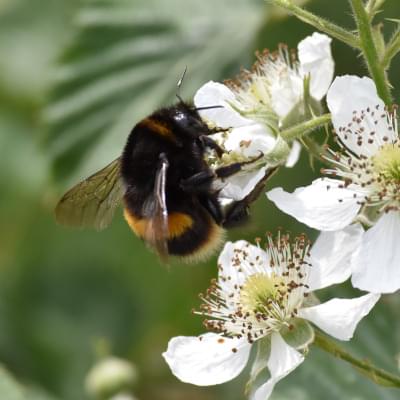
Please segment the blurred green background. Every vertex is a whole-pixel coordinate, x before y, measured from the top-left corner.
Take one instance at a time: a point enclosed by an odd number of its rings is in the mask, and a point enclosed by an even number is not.
[[[0,400],[53,399],[77,400],[89,398],[84,389],[84,378],[96,359],[96,342],[105,340],[113,354],[133,362],[139,370],[139,380],[133,393],[141,400],[191,400],[242,399],[246,373],[234,381],[217,387],[199,388],[181,383],[172,376],[161,356],[170,337],[177,335],[197,335],[203,331],[201,318],[189,314],[199,303],[197,294],[204,291],[216,272],[216,258],[201,265],[162,265],[129,230],[119,210],[111,227],[103,232],[71,230],[55,225],[53,208],[58,198],[69,185],[118,156],[131,127],[154,108],[174,101],[176,83],[186,64],[188,71],[181,95],[189,100],[199,86],[209,80],[220,80],[234,76],[241,66],[250,67],[255,49],[275,49],[280,41],[292,47],[313,31],[310,27],[267,6],[260,0],[101,0],[89,1],[67,0],[0,0],[0,361],[9,372],[0,372]],[[272,398],[276,400],[358,399],[399,399],[400,391],[375,386],[345,364],[312,348],[305,363],[277,386]],[[349,348],[358,356],[371,358],[377,365],[398,372],[400,341],[399,295],[386,296],[360,326]],[[281,213],[262,196],[253,208],[252,222],[244,229],[229,232],[230,240],[247,237],[251,239],[279,226],[294,232],[306,231],[313,239],[317,235]],[[280,171],[269,183],[270,187],[278,185],[290,190],[307,183],[318,174],[319,166],[313,171],[304,152],[301,161],[294,169]],[[349,6],[345,0],[315,0],[307,3],[308,8],[347,27],[353,27]],[[364,75],[365,70],[356,53],[335,40],[332,45],[337,74],[350,73]],[[399,0],[387,0],[385,10],[378,19],[400,17]],[[321,297],[358,295],[347,284],[322,292]],[[391,79],[395,87],[395,98],[399,99],[399,62],[393,62]]]

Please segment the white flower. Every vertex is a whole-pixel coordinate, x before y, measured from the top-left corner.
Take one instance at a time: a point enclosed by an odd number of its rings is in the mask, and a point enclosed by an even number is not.
[[[109,398],[114,395],[121,393],[121,396],[116,396],[115,399],[123,400],[123,391],[130,389],[137,380],[137,371],[134,365],[125,360],[110,356],[100,361],[89,371],[85,381],[85,386],[88,393],[94,397]],[[130,400],[134,400],[133,396]]]
[[[310,186],[297,189],[292,195],[279,188],[270,191],[267,195],[279,208],[311,227],[321,230],[337,230],[347,226],[357,219],[372,227],[365,232],[361,242],[352,259],[352,282],[355,287],[375,293],[389,293],[400,289],[400,248],[397,241],[400,236],[400,141],[397,129],[396,115],[387,111],[383,102],[378,96],[374,83],[371,79],[352,76],[337,77],[327,93],[327,102],[332,115],[333,124],[342,150],[336,153],[331,151],[332,168],[324,171],[334,178],[323,178],[315,180]]]
[[[170,340],[167,351],[163,355],[172,371],[181,381],[201,386],[219,384],[235,378],[244,368],[249,358],[251,348],[254,343],[262,344],[269,340],[271,350],[265,356],[257,359],[253,367],[252,380],[265,368],[269,368],[270,378],[251,392],[251,400],[267,400],[275,384],[305,360],[302,351],[313,340],[313,330],[309,327],[311,334],[309,341],[296,345],[288,343],[288,335],[297,329],[298,324],[307,324],[305,320],[310,321],[324,331],[340,340],[350,340],[358,323],[371,309],[378,300],[380,295],[369,294],[353,299],[334,299],[322,304],[310,301],[314,296],[309,292],[346,280],[350,274],[348,259],[363,230],[357,225],[342,232],[321,234],[309,255],[309,245],[305,238],[300,236],[292,245],[286,236],[279,236],[275,243],[270,237],[267,251],[243,241],[227,243],[219,258],[219,276],[203,298],[202,315],[208,316],[204,326],[213,331],[197,337],[176,337]]]
[[[278,127],[294,108],[303,102],[304,92],[304,79],[310,75],[310,94],[318,102],[325,95],[333,76],[334,65],[330,48],[331,39],[323,34],[315,33],[298,44],[298,60],[282,45],[276,53],[263,52],[258,59],[251,72],[245,71],[236,79],[223,84],[215,82],[208,82],[198,90],[194,98],[194,102],[197,108],[220,105],[224,108],[211,108],[200,111],[201,116],[212,125],[230,130],[229,134],[217,134],[213,137],[227,152],[227,156],[222,162],[242,161],[257,156],[262,152],[265,157],[262,169],[260,163],[252,165],[242,173],[227,179],[227,183],[221,193],[221,197],[239,200],[246,196],[263,177],[268,168],[283,164],[289,167],[294,166],[300,155],[300,143],[294,142],[291,148],[277,137]]]
[[[122,394],[118,394],[110,398],[109,400],[138,400],[132,394],[128,393],[120,393]]]

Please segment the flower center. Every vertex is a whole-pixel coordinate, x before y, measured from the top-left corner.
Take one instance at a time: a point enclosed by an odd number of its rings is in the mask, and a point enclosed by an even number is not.
[[[265,274],[257,273],[248,277],[240,292],[240,300],[244,312],[268,314],[273,311],[274,306],[278,305],[279,309],[283,307],[283,297],[282,299],[283,292],[280,288],[281,286],[285,286],[284,282],[282,278],[273,273],[269,276]]]
[[[256,100],[254,101],[264,105],[270,103],[270,95],[268,91],[268,87],[265,81],[266,80],[261,77],[254,77],[249,87],[249,92],[254,98]]]
[[[275,241],[269,234],[266,252],[257,246],[252,246],[247,243],[239,242],[238,246],[232,251],[230,260],[226,260],[226,265],[219,264],[220,274],[218,281],[213,281],[205,296],[201,296],[203,303],[199,313],[210,318],[203,321],[207,329],[219,332],[230,337],[246,337],[250,343],[275,331],[280,331],[284,326],[291,327],[291,319],[296,318],[298,311],[308,293],[308,269],[311,264],[307,261],[309,256],[309,242],[303,235],[291,242],[289,236],[279,234]]]
[[[387,181],[394,183],[400,183],[400,143],[395,143],[391,144],[384,144],[372,159],[374,169],[377,174],[382,177]]]
[[[345,181],[339,188],[349,188],[354,191],[353,196],[361,207],[358,217],[369,225],[373,225],[378,219],[382,212],[390,210],[400,210],[400,139],[398,135],[396,113],[380,112],[378,106],[360,111],[353,111],[352,121],[346,125],[338,128],[339,145],[342,149],[338,152],[328,149],[331,156],[325,157],[334,167],[323,170],[327,175],[331,175],[335,178],[340,177]],[[354,151],[355,144],[360,147]]]

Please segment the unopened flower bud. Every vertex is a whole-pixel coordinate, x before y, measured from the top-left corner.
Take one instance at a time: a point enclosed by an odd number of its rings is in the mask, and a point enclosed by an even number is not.
[[[89,372],[86,378],[85,385],[87,392],[95,398],[104,399],[108,399],[113,396],[117,395],[122,396],[127,396],[124,394],[120,394],[129,390],[133,386],[137,379],[137,373],[135,367],[130,363],[124,360],[114,357],[107,357],[96,364]],[[115,398],[119,400],[125,399],[121,399],[117,397]],[[131,396],[130,399],[134,400]]]

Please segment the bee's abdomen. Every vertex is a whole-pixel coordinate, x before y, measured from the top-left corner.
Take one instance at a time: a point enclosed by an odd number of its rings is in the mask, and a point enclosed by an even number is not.
[[[171,255],[182,257],[187,262],[200,261],[210,256],[222,246],[224,239],[224,229],[216,223],[208,213],[204,210],[200,208],[192,211],[194,212],[190,216],[194,222],[183,230],[182,230],[180,234],[168,239],[168,250]]]
[[[174,211],[168,214],[168,233],[165,239],[168,244],[168,255],[182,257],[185,262],[199,261],[208,257],[220,248],[224,240],[224,229],[216,223],[206,211],[200,207],[188,212],[180,212]],[[130,227],[136,235],[145,241],[150,241],[147,236],[150,222],[149,218],[144,218],[137,215],[128,208],[124,208],[124,215],[127,222]]]
[[[174,212],[168,215],[168,235],[165,240],[172,240],[185,234],[188,230],[192,229],[193,222],[194,222],[191,216],[184,213]],[[139,237],[145,240],[148,240],[147,235],[150,224],[150,219],[138,216],[131,210],[125,207],[124,212],[124,216],[128,224],[135,234]]]

